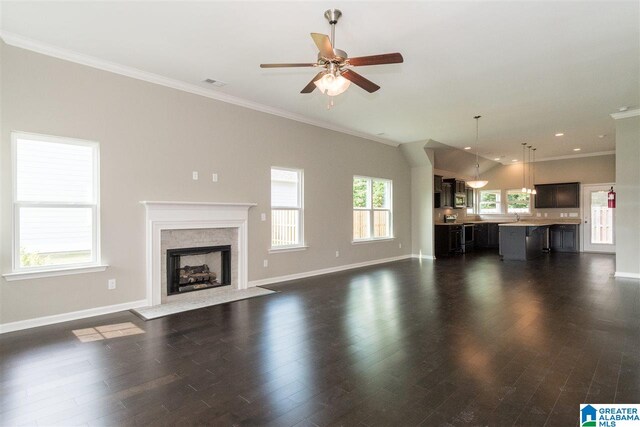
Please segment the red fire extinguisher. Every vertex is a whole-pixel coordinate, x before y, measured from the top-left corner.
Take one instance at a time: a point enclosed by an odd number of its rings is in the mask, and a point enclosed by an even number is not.
[[[616,193],[613,188],[613,185],[608,193],[608,207],[611,208],[615,208],[616,206]]]

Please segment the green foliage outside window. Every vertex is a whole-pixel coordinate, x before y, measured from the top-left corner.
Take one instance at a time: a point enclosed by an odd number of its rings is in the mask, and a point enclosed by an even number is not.
[[[529,210],[530,202],[530,196],[528,193],[516,192],[509,192],[507,194],[508,212],[524,212]]]
[[[368,194],[368,184],[369,180],[366,179],[356,178],[353,183],[353,206],[356,208],[367,208],[368,206],[367,202]],[[387,182],[383,181],[373,181],[372,182],[372,208],[387,208],[387,200],[386,200],[388,189]]]
[[[354,179],[353,186],[353,206],[357,208],[367,208],[367,179]]]

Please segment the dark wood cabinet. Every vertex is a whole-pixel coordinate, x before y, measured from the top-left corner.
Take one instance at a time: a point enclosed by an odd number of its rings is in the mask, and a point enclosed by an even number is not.
[[[554,225],[550,227],[550,247],[552,251],[559,252],[579,252],[579,239],[578,226],[571,224],[562,224],[560,225]]]
[[[435,256],[446,256],[452,254],[462,252],[463,225],[459,224],[451,225],[435,224]]]
[[[575,182],[573,183],[545,184],[536,185],[535,208],[539,209],[546,208],[579,208],[579,195],[580,187],[579,183]]]
[[[434,192],[440,192],[442,191],[442,187],[443,177],[438,175],[434,175]]]
[[[442,190],[440,194],[440,207],[446,207],[450,208],[453,207],[453,195],[452,184],[448,182],[442,182]]]
[[[474,231],[474,246],[480,248],[499,248],[499,227],[497,223],[484,223],[482,224],[476,224]]]

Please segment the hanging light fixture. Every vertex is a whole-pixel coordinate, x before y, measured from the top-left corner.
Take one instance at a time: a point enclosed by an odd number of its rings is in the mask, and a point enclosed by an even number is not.
[[[532,189],[531,194],[536,195],[537,193],[537,191],[535,187],[535,174],[536,170],[535,159],[535,154],[536,148],[533,148],[533,170],[532,185]]]
[[[523,154],[522,173],[522,185],[521,191],[524,193],[528,192],[527,191],[525,175],[526,161],[525,154],[526,142],[523,142],[522,144],[521,142]]]
[[[473,117],[476,121],[476,138],[475,142],[476,154],[475,175],[475,179],[465,183],[470,187],[476,189],[484,187],[488,184],[488,180],[480,180],[479,173],[479,158],[478,151],[479,129],[479,119],[482,117],[479,115]]]
[[[528,185],[526,189],[526,193],[531,194],[532,190],[530,186],[531,176],[531,152],[532,146],[527,146],[528,150],[528,165],[527,169],[528,173]]]

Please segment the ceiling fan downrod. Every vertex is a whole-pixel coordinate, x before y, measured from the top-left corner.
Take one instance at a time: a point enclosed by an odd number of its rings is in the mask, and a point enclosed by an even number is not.
[[[330,9],[325,11],[324,16],[329,22],[331,26],[331,35],[330,40],[333,47],[335,48],[335,27],[338,21],[342,14],[341,10],[335,9]]]

